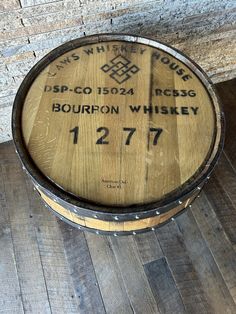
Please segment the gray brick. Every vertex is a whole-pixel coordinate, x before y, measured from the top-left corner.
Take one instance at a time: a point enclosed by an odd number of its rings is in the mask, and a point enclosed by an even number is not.
[[[94,1],[90,1],[76,0],[77,1],[71,0],[66,0],[65,2],[64,0],[64,5],[67,10],[73,10],[78,12],[79,11],[82,13],[80,14],[85,14],[87,15],[97,12],[97,13],[111,11],[113,6],[112,3],[112,1],[106,1],[100,0],[96,1],[96,5],[94,5]]]
[[[16,62],[8,64],[6,64],[6,66],[10,74],[15,77],[16,76],[26,75],[35,63],[36,62],[36,58],[34,56],[33,58],[29,58],[25,60],[20,62]]]
[[[100,32],[127,32],[150,36],[170,44],[180,49],[202,66],[215,83],[220,81],[235,77],[236,73],[235,58],[235,32],[234,27],[236,19],[236,0],[202,0],[198,1],[192,0],[176,0],[172,1],[156,0],[117,0],[113,1],[93,0],[19,0],[7,0],[0,3],[0,26],[2,30],[0,34],[0,108],[10,108],[15,94],[19,85],[32,66],[49,51],[61,44],[72,39]],[[0,117],[0,126],[6,114]]]
[[[0,92],[0,96],[2,97],[6,97],[10,95],[16,94],[17,90],[17,87],[11,86],[7,87],[9,88],[3,90],[3,91]]]
[[[25,26],[39,25],[42,24],[51,24],[55,23],[56,24],[61,23],[61,28],[66,27],[67,24],[70,24],[70,20],[76,20],[76,25],[82,24],[82,20],[81,13],[77,11],[77,14],[73,14],[74,11],[67,12],[61,11],[63,12],[59,12],[42,15],[34,16],[30,18],[23,18],[23,22]]]
[[[0,13],[0,29],[3,31],[13,29],[20,27],[24,27],[23,26],[21,22],[21,19],[20,14],[16,11],[10,11],[9,13],[8,11],[6,15],[6,12]]]
[[[71,27],[73,28],[68,28],[51,32],[41,34],[30,36],[30,42],[33,43],[38,42],[44,40],[54,40],[58,38],[64,38],[63,42],[64,41],[69,40],[83,36],[83,31],[84,27]]]
[[[113,30],[113,28],[111,24],[110,23],[110,19],[106,19],[108,20],[96,21],[95,21],[91,23],[86,23],[84,29],[86,35],[91,35],[97,33],[108,32],[112,32]]]
[[[64,1],[62,0],[60,0],[55,2],[49,1],[50,3],[41,4],[39,5],[35,5],[31,7],[26,7],[21,10],[21,17],[24,18],[32,18],[30,17],[46,14],[48,14],[60,11],[64,8]]]
[[[59,0],[20,0],[21,5],[23,8],[26,7],[33,6],[41,4],[49,3],[53,2],[57,2]]]
[[[39,60],[45,56],[45,55],[51,51],[51,49],[42,49],[44,50],[39,50],[35,51],[35,55],[37,59],[38,60]]]
[[[11,110],[12,110],[11,106],[8,107],[0,108],[0,143],[3,142],[8,141],[12,139],[11,126]]]
[[[12,76],[9,75],[8,71],[4,70],[6,71],[1,71],[0,80],[0,93],[5,90],[9,88],[8,87],[13,85],[14,84],[14,80]]]
[[[20,4],[18,0],[7,0],[5,1],[1,1],[0,4],[0,12],[4,11],[4,12],[17,9],[18,8],[20,8]]]
[[[17,62],[20,62],[28,59],[32,59],[34,56],[34,52],[32,51],[28,51],[30,52],[26,52],[21,54],[14,55],[9,57],[1,57],[0,60],[0,65],[3,64],[5,65]]]
[[[15,9],[6,13],[0,11],[0,27],[3,31],[6,30],[12,30],[18,27],[23,27],[28,25],[32,25],[34,23],[28,23],[27,25],[27,19],[34,20],[34,17],[36,21],[35,24],[38,22],[38,16],[41,16],[41,20],[45,19],[45,15],[54,14],[52,13],[60,12],[64,9],[64,5],[63,0],[62,0],[52,3],[47,3],[43,5],[39,5],[30,7],[28,7],[21,9]]]
[[[13,77],[8,76],[5,80],[1,78],[0,85],[0,93],[1,97],[7,96],[15,93],[17,90],[20,84],[20,83],[15,81]]]
[[[24,53],[30,51],[40,50],[50,48],[54,49],[53,48],[59,45],[63,42],[63,39],[59,38],[54,38],[56,39],[50,39],[45,41],[41,41],[37,42],[29,43],[21,45],[14,46],[3,49],[1,53],[3,57],[7,57],[12,56],[16,54]]]
[[[11,48],[18,46],[23,45],[27,43],[28,43],[28,37],[20,37],[22,38],[13,39],[15,40],[9,39],[11,40],[5,40],[1,42],[0,43],[0,53],[2,56],[2,52],[4,49]]]
[[[26,48],[30,45],[26,44],[20,44],[22,45],[17,45],[9,47],[4,48],[1,52],[1,56],[6,57],[12,56],[19,53],[23,53],[28,51],[32,49],[28,48],[28,49]]]
[[[12,94],[4,97],[0,97],[0,108],[8,107],[12,106],[14,101],[15,95],[16,94]]]

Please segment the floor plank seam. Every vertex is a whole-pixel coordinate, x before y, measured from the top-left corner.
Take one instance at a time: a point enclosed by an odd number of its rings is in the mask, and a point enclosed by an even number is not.
[[[180,297],[184,308],[186,313],[187,313],[187,310],[186,305],[184,301],[183,294],[182,296],[181,290],[177,282],[176,278],[170,265],[168,259],[165,255],[163,250],[162,245],[158,239],[157,235],[156,234],[158,232],[158,228],[157,230],[155,230],[155,235],[157,240],[159,243],[161,250],[163,254],[163,256],[166,260],[167,264],[169,268],[174,281],[176,287],[178,292],[179,292]],[[173,223],[172,221],[171,223]]]
[[[16,255],[15,246],[12,233],[12,229],[11,222],[9,218],[10,229],[11,231],[10,231],[12,242],[13,251],[14,255],[14,259],[16,271],[18,282],[19,283],[20,295],[22,303],[23,312],[26,313],[26,310],[24,304],[23,297],[22,288],[19,277],[19,272],[16,261]]]
[[[47,288],[47,283],[45,275],[44,264],[43,266],[42,258],[39,245],[37,233],[36,228],[36,226],[34,226],[35,233],[36,239],[39,255],[40,262],[42,267],[42,272],[45,285],[45,287],[48,299],[49,307],[51,314],[52,314],[52,310],[51,303],[49,295],[48,286]]]
[[[224,154],[232,169],[236,176],[236,170],[234,166],[228,156],[226,152],[225,151],[224,149],[222,153],[223,154]]]
[[[215,179],[220,185],[222,189],[225,193],[227,196],[230,203],[234,209],[234,214],[230,213],[230,217],[234,218],[235,215],[235,218],[236,219],[236,202],[232,199],[230,195],[223,184],[221,186],[220,182],[216,177]],[[223,228],[223,223],[222,225],[221,221],[222,219],[224,223],[224,220],[223,220],[225,216],[222,216],[222,217],[218,215],[218,213],[214,210],[215,213],[217,217],[219,222],[220,222]],[[236,244],[233,240],[232,238],[231,240],[227,233],[225,230],[225,233],[231,244],[234,245]],[[236,222],[236,220],[235,219],[235,222]]]
[[[83,233],[83,235],[85,239],[86,244],[88,249],[88,253],[91,261],[91,263],[93,267],[94,274],[96,281],[99,292],[102,302],[104,310],[104,313],[107,314],[107,313],[104,301],[102,295],[101,289],[98,281],[97,275],[95,269],[95,268],[91,254],[87,240],[86,235],[84,231],[82,231]]]
[[[20,292],[21,304],[23,312],[24,313],[26,312],[24,304],[23,299],[22,289],[19,277],[19,273],[16,261],[16,254],[14,242],[12,232],[12,228],[11,221],[8,208],[9,208],[9,205],[7,203],[6,190],[4,182],[4,173],[3,176],[3,190],[6,202],[6,207],[7,217],[9,222],[10,230],[10,234],[12,245],[13,252],[14,256],[14,263],[16,271],[17,278]],[[1,168],[2,170],[2,166],[1,164]],[[3,171],[0,172],[3,173]]]
[[[111,236],[108,236],[108,240],[112,249],[113,252],[116,260],[117,262],[117,265],[119,269],[121,276],[123,284],[124,287],[127,295],[129,299],[131,310],[132,308],[133,313],[136,313],[135,309],[132,304],[132,302],[130,298],[130,294],[127,287],[126,282],[124,279],[124,275],[121,268],[119,263],[117,260],[117,256],[115,250],[114,251],[114,246],[112,242],[112,239],[115,239]],[[151,288],[147,277],[144,270],[141,259],[139,259],[140,264],[143,269],[146,279],[147,280],[151,295],[152,295],[153,300],[155,300],[155,304],[156,304],[158,311],[159,309],[158,305],[154,296]],[[129,236],[126,238],[132,238],[133,243],[136,249],[136,241],[135,241],[133,236]],[[136,251],[139,257],[139,254],[140,256],[138,249]],[[159,312],[156,314],[160,314],[160,310]],[[128,242],[128,239],[127,240]]]
[[[193,215],[194,218],[203,238],[205,242],[207,247],[208,247],[211,254],[218,268],[224,282],[225,282],[226,286],[227,287],[235,305],[236,305],[236,296],[232,295],[230,288],[226,281],[224,276],[221,270],[221,268],[213,251],[212,250],[211,246],[209,245],[207,240],[204,234],[201,230],[200,226],[195,216],[194,211],[192,211]],[[230,246],[232,246],[232,249],[235,255],[235,250],[233,250],[233,247],[230,240],[228,238],[226,234],[225,234],[226,238],[226,239],[229,243]],[[225,233],[224,231],[223,227],[218,219],[218,217],[216,216],[217,221],[221,227],[223,232]],[[215,215],[216,215],[216,214],[208,200],[206,196],[206,198],[210,208],[212,209]]]
[[[80,304],[79,299],[77,293],[75,289],[74,283],[73,282],[73,278],[71,278],[71,274],[70,273],[68,274],[72,281],[73,291],[73,293],[76,297],[76,303],[79,311],[79,309]],[[56,220],[56,224],[58,227],[61,237],[62,242],[64,243],[64,240],[63,235],[61,229],[60,221],[55,217],[54,217]],[[66,263],[68,267],[68,269],[70,269],[70,265],[67,257],[67,253],[64,244],[63,246],[63,250],[65,258]],[[64,225],[64,222],[63,223]]]
[[[218,224],[219,224],[219,225],[221,229],[224,234],[224,235],[228,242],[231,247],[233,245],[226,232],[225,231],[223,226],[220,220],[219,219],[217,214],[212,206],[212,205],[209,200],[207,196],[207,194],[205,194],[206,200],[207,198],[208,205],[211,209],[214,214]]]

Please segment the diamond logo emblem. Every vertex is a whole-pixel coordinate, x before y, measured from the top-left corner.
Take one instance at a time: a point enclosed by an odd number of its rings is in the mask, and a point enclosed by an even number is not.
[[[113,79],[118,83],[121,84],[128,80],[129,79],[140,70],[137,66],[131,63],[128,59],[121,55],[117,56],[111,60],[110,60],[108,64],[104,64],[101,68],[102,71],[109,74],[109,76]]]

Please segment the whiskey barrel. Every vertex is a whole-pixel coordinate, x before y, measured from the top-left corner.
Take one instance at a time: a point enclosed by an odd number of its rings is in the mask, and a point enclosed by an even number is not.
[[[100,34],[70,41],[53,50],[34,66],[24,80],[19,89],[14,102],[12,120],[12,129],[15,146],[23,167],[30,176],[35,186],[48,208],[60,218],[78,228],[102,234],[125,235],[151,230],[169,221],[189,207],[201,190],[216,163],[222,148],[224,131],[224,118],[220,104],[212,84],[200,67],[182,53],[160,42],[136,36],[120,34]]]

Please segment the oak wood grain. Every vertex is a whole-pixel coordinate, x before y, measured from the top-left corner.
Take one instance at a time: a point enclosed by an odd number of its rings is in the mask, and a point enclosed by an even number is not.
[[[65,223],[59,222],[60,229],[62,233],[64,248],[74,287],[74,298],[79,301],[79,313],[105,313],[104,302],[104,297],[101,293],[101,285],[97,284],[99,283],[95,271],[94,267],[95,261],[92,260],[91,255],[92,251],[89,248],[86,239],[85,234],[77,229],[69,226],[65,226]]]
[[[151,287],[153,293],[157,301],[160,313],[186,313],[181,296],[177,288],[166,259],[164,257],[143,265]]]
[[[110,242],[108,238],[104,236],[99,236],[92,234],[87,233],[86,236],[87,241],[97,278],[100,287],[103,300],[107,313],[121,313],[126,314],[133,313],[133,310],[131,302],[126,290],[122,274],[117,261]]]
[[[145,264],[161,258],[164,256],[157,238],[155,234],[155,232],[148,232],[144,238],[142,235],[137,234],[134,238],[135,241],[139,252],[140,258],[143,264]]]
[[[35,307],[50,304],[52,313],[107,313],[111,312],[119,314],[120,310],[135,313],[161,313],[173,304],[168,293],[173,290],[176,302],[178,293],[187,313],[235,313],[236,303],[235,295],[236,277],[235,261],[236,261],[233,229],[235,224],[235,173],[233,165],[234,157],[233,151],[223,155],[214,173],[200,197],[188,211],[157,231],[144,234],[120,238],[101,237],[84,233],[60,221],[48,212],[39,196],[33,189],[32,183],[22,172],[21,166],[14,151],[13,144],[11,142],[0,145],[0,304],[2,313],[39,313]],[[235,127],[232,119],[228,121],[227,146],[234,143]],[[223,101],[228,101],[227,84],[224,83],[221,96]],[[109,303],[109,294],[114,297],[118,292],[117,299]],[[46,293],[41,290],[44,276]],[[145,267],[151,269],[150,273],[145,272]],[[177,302],[176,307],[180,308],[182,304]],[[37,294],[38,283],[41,293]],[[29,261],[32,255],[32,267]],[[232,81],[228,83],[232,88]],[[37,311],[32,312],[29,307]]]
[[[0,291],[1,297],[0,304],[2,312],[7,312],[23,314],[24,312],[24,307],[22,299],[21,290],[21,283],[19,278],[17,269],[16,264],[16,259],[14,251],[14,247],[12,239],[12,234],[10,221],[9,217],[4,185],[3,180],[3,175],[2,164],[0,164],[0,213],[1,211],[0,220],[0,266]]]
[[[183,214],[180,220],[180,216],[175,220],[179,228],[188,254],[192,262],[198,276],[202,284],[202,286],[211,306],[213,313],[217,313],[220,314],[225,311],[229,313],[233,313],[236,311],[236,307],[232,297],[225,283],[221,273],[217,265],[215,258],[201,233],[201,228],[199,228],[194,217],[192,213],[195,209],[194,208],[189,211]],[[203,217],[205,215],[202,213]]]
[[[175,222],[172,222],[155,231],[156,234],[163,252],[171,269],[176,285],[179,290],[183,303],[187,313],[197,313],[201,312],[212,313],[212,309],[210,305],[206,295],[203,289],[201,281],[191,260],[185,246],[183,238],[178,229]]]
[[[110,237],[111,246],[113,250],[120,270],[123,278],[126,289],[128,295],[134,312],[137,313],[160,313],[155,299],[152,292],[140,260],[139,255],[132,236],[129,236],[125,238],[118,238]],[[126,261],[124,264],[124,258]],[[142,289],[139,288],[142,287]]]
[[[26,186],[22,171],[18,165],[12,163],[8,164],[7,163],[2,167],[3,171],[3,179],[8,207],[8,211],[11,227],[12,237],[12,241],[14,248],[15,262],[20,284],[21,293],[23,308],[25,312],[38,312],[51,313],[50,303],[48,299],[47,290],[41,263],[36,234],[34,226],[31,221],[29,201],[27,195]]]
[[[214,211],[213,206],[209,201],[204,192],[201,197],[195,202],[194,207],[193,213],[195,218],[201,229],[203,235],[209,247],[210,247],[217,264],[229,290],[235,302],[236,298],[236,253],[233,249],[233,247],[228,238],[221,224]]]
[[[58,57],[40,72],[29,89],[22,111],[22,129],[24,140],[30,155],[42,173],[66,191],[84,199],[106,205],[118,205],[123,206],[149,203],[162,199],[192,178],[206,161],[211,162],[210,157],[217,147],[221,130],[218,105],[212,100],[205,86],[193,70],[183,62],[176,52],[168,53],[159,48],[139,43],[131,43],[127,41],[111,41],[103,42],[91,43],[72,50]]]
[[[31,224],[34,224],[38,248],[38,252],[42,266],[42,269],[47,290],[48,300],[49,300],[52,313],[64,313],[62,312],[78,313],[79,301],[76,297],[75,288],[73,284],[72,277],[70,276],[71,272],[68,267],[68,263],[64,248],[64,243],[61,231],[56,219],[50,214],[48,217],[48,211],[42,203],[38,196],[40,196],[33,189],[32,183],[30,183],[27,177],[27,192],[30,204]]]
[[[159,225],[168,221],[172,217],[179,213],[183,210],[187,208],[193,201],[199,193],[198,189],[190,198],[188,198],[181,204],[168,211],[156,216],[148,218],[143,218],[135,220],[120,221],[116,222],[112,221],[107,221],[100,219],[82,216],[80,214],[70,210],[65,207],[61,206],[58,202],[53,200],[41,191],[40,188],[37,188],[42,198],[49,207],[59,214],[61,218],[64,217],[70,222],[75,223],[79,227],[81,226],[89,229],[93,229],[93,231],[109,231],[114,234],[119,231],[127,231],[134,232],[139,231],[143,229],[153,228]]]

